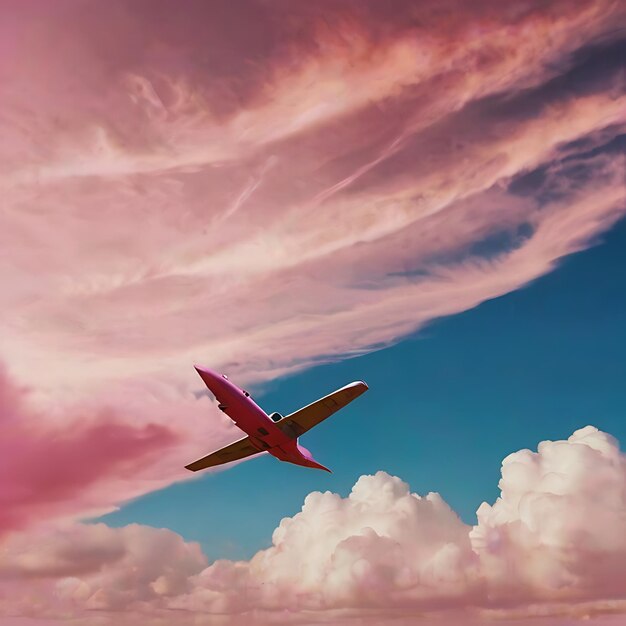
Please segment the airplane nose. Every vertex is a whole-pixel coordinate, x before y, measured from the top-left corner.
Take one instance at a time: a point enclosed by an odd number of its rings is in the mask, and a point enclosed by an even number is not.
[[[218,373],[206,367],[198,365],[194,365],[194,367],[206,385],[214,394],[224,387],[223,386],[224,378]]]

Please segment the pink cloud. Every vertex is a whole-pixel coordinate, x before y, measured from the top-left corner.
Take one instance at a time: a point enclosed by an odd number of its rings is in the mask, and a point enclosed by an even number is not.
[[[185,542],[173,532],[134,525],[119,529],[96,525],[70,524],[45,534],[15,535],[4,542],[0,579],[36,585],[50,602],[39,610],[45,616],[67,611],[78,618],[95,609],[106,612],[122,610],[133,619],[156,620],[175,608],[182,624],[210,618],[232,623],[352,623],[355,619],[370,623],[409,623],[418,616],[427,623],[483,623],[489,621],[533,624],[538,617],[551,617],[550,625],[572,617],[591,619],[591,623],[611,623],[610,614],[625,614],[626,583],[621,575],[626,554],[626,457],[611,436],[588,425],[563,441],[543,441],[536,452],[521,450],[503,459],[499,497],[493,505],[481,504],[476,526],[466,526],[436,492],[419,497],[403,481],[382,471],[359,479],[346,498],[329,492],[308,494],[300,513],[282,520],[272,537],[272,548],[258,552],[250,561],[216,561],[208,566],[197,544]],[[5,610],[21,605],[20,594],[5,600]]]
[[[87,401],[63,407],[62,420],[55,424],[55,411],[43,412],[36,407],[28,390],[16,388],[0,370],[0,535],[32,526],[45,527],[51,525],[56,519],[97,514],[114,508],[119,502],[182,478],[184,461],[207,449],[205,443],[194,432],[225,441],[233,437],[232,429],[215,415],[204,422],[212,412],[208,401],[179,398],[173,403],[165,398],[137,403],[129,399],[124,408],[113,408],[105,403],[91,404]],[[184,423],[173,428],[168,424],[174,412]]]
[[[112,414],[103,409],[88,422],[78,416],[61,428],[46,428],[36,413],[29,413],[23,397],[26,393],[12,389],[2,372],[0,386],[0,532],[20,527],[32,518],[41,519],[59,507],[65,508],[84,491],[105,476],[112,477],[132,470],[132,464],[143,462],[157,451],[176,443],[176,435],[162,426],[154,424],[135,428],[121,422]]]
[[[263,41],[250,41],[259,61],[251,67],[247,48],[218,50],[192,24],[212,22],[209,9],[193,6],[181,22],[155,22],[147,9],[122,3],[105,15],[68,2],[36,22],[16,10],[7,29],[21,34],[8,49],[2,69],[13,89],[4,91],[2,192],[7,209],[0,219],[5,321],[1,334],[4,359],[19,380],[36,379],[38,391],[62,397],[112,390],[111,383],[143,385],[151,377],[178,388],[196,385],[187,368],[193,360],[207,360],[217,366],[234,363],[245,379],[261,379],[305,365],[321,355],[368,349],[371,344],[391,341],[441,314],[450,314],[511,290],[549,270],[560,257],[580,248],[620,214],[624,193],[616,160],[581,164],[594,172],[590,183],[581,190],[558,165],[561,146],[603,132],[613,136],[624,122],[625,100],[615,93],[616,75],[579,94],[566,90],[528,102],[529,113],[519,114],[525,88],[542,89],[579,46],[604,38],[621,13],[616,3],[560,2],[548,8],[539,3],[509,15],[491,3],[445,18],[426,3],[421,28],[400,26],[394,18],[331,2],[336,27],[299,7],[283,19],[257,7],[257,20],[279,23]],[[451,259],[489,234],[527,223],[543,233],[546,222],[567,222],[570,203],[588,202],[576,219],[582,235],[559,236],[559,228],[540,244],[531,236],[518,253],[502,254],[510,272],[476,258],[464,263],[444,262],[445,280],[432,271],[432,256]],[[549,167],[551,184],[562,188],[561,200],[540,207],[533,196],[522,198],[505,191],[512,179],[536,167]],[[218,54],[223,63],[244,73],[246,81],[230,79],[235,96],[224,113],[214,92],[225,79],[219,66],[201,78],[196,59]],[[410,320],[398,294],[398,271],[405,267],[428,274],[419,285],[405,280],[402,291],[425,313]],[[363,283],[388,296],[383,329],[371,306],[372,294]],[[505,93],[516,105],[484,101]],[[359,327],[359,333],[344,332],[342,318]],[[67,15],[83,27],[66,32]],[[289,18],[303,26],[294,34]]]

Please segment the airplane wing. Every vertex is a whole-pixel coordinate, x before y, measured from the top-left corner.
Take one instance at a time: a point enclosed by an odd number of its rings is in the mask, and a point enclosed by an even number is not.
[[[237,460],[242,459],[261,452],[250,443],[249,437],[245,437],[188,465],[184,466],[189,470],[194,472],[199,470]]]
[[[350,383],[350,384],[318,400],[279,420],[276,425],[287,434],[293,437],[298,437],[318,424],[340,409],[348,404],[357,397],[366,391],[368,387],[363,381]]]

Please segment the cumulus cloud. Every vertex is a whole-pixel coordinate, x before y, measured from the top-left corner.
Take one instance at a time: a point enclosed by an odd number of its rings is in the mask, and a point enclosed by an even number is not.
[[[26,577],[78,615],[87,609],[144,611],[155,616],[159,611],[176,609],[181,620],[215,616],[229,623],[336,623],[358,619],[397,623],[417,617],[442,623],[457,623],[485,619],[521,621],[539,616],[596,618],[626,611],[623,565],[626,554],[626,459],[614,438],[589,425],[562,441],[541,441],[536,452],[521,450],[503,459],[499,497],[493,505],[481,504],[474,527],[465,524],[437,493],[417,496],[404,481],[382,471],[360,478],[346,498],[330,492],[308,494],[300,513],[282,520],[274,532],[271,547],[258,553],[249,561],[218,561],[208,565],[197,544],[187,543],[172,532],[133,525],[115,530],[100,524],[91,526],[75,525],[55,531],[54,539],[14,537],[3,547],[0,579]]]
[[[39,534],[17,534],[0,548],[0,613],[27,617],[46,616],[59,617],[59,611],[76,613],[77,617],[86,612],[99,610],[116,611],[132,606],[144,609],[149,614],[152,609],[164,608],[163,599],[191,591],[191,578],[206,566],[206,560],[198,544],[185,542],[179,535],[168,530],[132,525],[119,529],[110,528],[103,524],[86,525],[72,524]],[[10,597],[8,591],[21,589],[23,593]]]
[[[484,502],[478,510],[478,524],[471,532],[472,545],[480,552],[483,566],[504,601],[514,589],[513,598],[522,590],[530,598],[567,601],[606,596],[623,599],[626,587],[622,573],[626,550],[626,465],[624,456],[611,436],[589,426],[575,432],[567,441],[541,442],[536,453],[525,450],[512,454],[502,462],[501,497],[491,506]]]
[[[410,492],[407,484],[383,472],[360,478],[346,499],[330,492],[309,494],[299,514],[283,520],[274,533],[272,547],[255,555],[249,563],[215,562],[197,577],[196,590],[182,601],[212,606],[212,600],[235,611],[255,608],[305,610],[409,607],[426,611],[457,608],[491,610],[548,603],[584,603],[592,600],[621,599],[626,591],[621,573],[626,555],[626,460],[614,438],[589,426],[574,433],[567,441],[541,442],[537,452],[525,450],[509,455],[502,464],[501,495],[493,506],[484,503],[478,510],[478,524],[472,528],[463,523],[437,493],[421,497]]]

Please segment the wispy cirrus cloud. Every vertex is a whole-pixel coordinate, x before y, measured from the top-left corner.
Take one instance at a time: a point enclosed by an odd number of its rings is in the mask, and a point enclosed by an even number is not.
[[[560,166],[560,147],[607,129],[620,133],[626,103],[618,90],[619,68],[610,66],[594,81],[565,77],[579,46],[609,37],[612,25],[621,14],[616,3],[564,3],[503,13],[489,3],[466,17],[442,15],[427,4],[419,14],[424,26],[401,26],[389,16],[386,33],[366,10],[329,5],[337,20],[333,28],[319,16],[292,11],[306,34],[295,39],[286,22],[262,45],[255,65],[250,66],[245,45],[220,59],[243,72],[230,78],[228,107],[219,88],[226,79],[217,65],[201,79],[193,55],[198,37],[171,49],[182,25],[155,24],[140,8],[119,4],[101,20],[119,36],[115,47],[79,5],[49,11],[46,29],[13,17],[24,43],[11,47],[2,68],[15,87],[4,95],[6,127],[3,231],[6,321],[3,334],[4,356],[20,379],[34,374],[46,389],[103,387],[111,381],[162,373],[167,380],[190,381],[179,365],[207,356],[212,363],[247,362],[252,352],[262,361],[243,369],[280,371],[324,354],[365,348],[415,329],[429,317],[394,324],[393,316],[404,317],[402,308],[392,313],[386,330],[356,345],[354,337],[337,332],[331,346],[305,340],[284,355],[274,354],[276,335],[297,333],[297,320],[325,322],[344,312],[367,329],[369,291],[360,288],[364,281],[393,293],[398,283],[387,279],[404,267],[428,272],[434,256],[465,281],[467,263],[453,263],[459,252],[492,233],[528,222],[539,231],[542,223],[611,183],[610,198],[591,200],[616,217],[623,201],[619,156],[591,163],[580,154],[580,167],[590,171],[585,189]],[[510,195],[505,187],[521,173],[548,166],[549,184],[563,187],[559,202]],[[507,283],[494,266],[485,264],[474,298],[459,297],[458,311],[484,298],[483,285],[492,280],[494,296],[517,287],[524,277]],[[76,32],[52,55],[42,56],[45,42],[62,34],[67,11],[83,22],[90,38]],[[557,259],[585,242],[555,240],[526,281],[548,270]],[[588,211],[587,231],[599,230],[609,222]],[[449,290],[430,275],[420,291]],[[66,63],[79,52],[77,73],[69,75]],[[130,34],[147,46],[139,56],[129,54],[139,47]],[[63,368],[47,367],[63,355]],[[267,21],[277,16],[257,7]],[[490,206],[497,194],[503,210]]]

